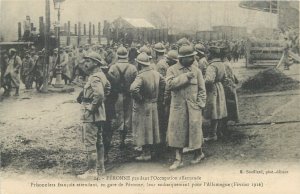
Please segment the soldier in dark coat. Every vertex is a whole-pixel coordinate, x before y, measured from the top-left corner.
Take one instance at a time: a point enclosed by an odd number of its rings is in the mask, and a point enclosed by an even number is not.
[[[104,149],[102,133],[103,131],[102,125],[105,120],[106,122],[106,114],[104,102],[106,97],[110,92],[110,84],[105,75],[101,70],[100,66],[104,64],[99,54],[94,52],[90,52],[85,58],[85,71],[88,72],[89,76],[88,80],[83,89],[83,91],[79,97],[77,98],[78,102],[82,104],[82,111],[83,133],[83,138],[87,153],[88,161],[87,170],[85,174],[78,176],[81,178],[86,178],[92,176],[99,176],[105,174],[104,159]],[[96,159],[96,168],[95,170],[94,163]]]
[[[21,77],[26,89],[30,89],[32,88],[33,80],[32,71],[34,67],[34,62],[31,56],[29,51],[26,51],[25,54],[25,56],[22,62],[21,73]]]
[[[132,124],[133,132],[134,144],[139,147],[142,147],[142,154],[135,159],[146,161],[151,159],[151,145],[154,145],[160,143],[160,137],[158,117],[157,104],[158,96],[163,93],[164,88],[165,84],[164,78],[157,72],[153,70],[150,66],[150,60],[146,53],[142,53],[138,55],[136,60],[138,64],[138,74],[134,81],[131,85],[130,89],[133,99],[133,114],[132,118],[133,126]]]
[[[205,83],[201,71],[196,66],[192,65],[194,62],[194,57],[196,53],[192,47],[188,45],[185,45],[179,48],[179,62],[168,69],[166,79],[166,89],[171,91],[171,98],[170,115],[167,134],[167,142],[169,146],[175,148],[176,155],[176,159],[170,167],[170,170],[174,170],[183,166],[182,156],[183,148],[187,147],[194,150],[194,158],[191,163],[195,164],[200,162],[204,157],[202,150],[203,139],[202,124],[202,109],[204,108],[206,100],[206,96]]]
[[[166,50],[163,44],[162,43],[159,43],[155,44],[153,49],[155,52],[156,61],[156,65],[155,69],[161,76],[165,78],[166,77],[166,73],[169,66],[166,61],[166,57],[164,55]],[[161,135],[161,140],[164,145],[166,141],[167,120],[165,117],[164,100],[164,96],[162,95],[160,95],[158,99],[158,105],[159,123]]]
[[[290,40],[289,42],[288,37],[284,37],[283,52],[283,56],[284,68],[285,70],[289,70],[290,63],[289,58],[289,52],[291,45]]]
[[[120,133],[121,137],[121,146],[122,148],[125,144],[125,140],[128,130],[131,129],[132,109],[132,100],[130,94],[130,86],[134,80],[137,74],[137,70],[135,66],[129,63],[128,62],[128,53],[126,48],[122,46],[118,48],[117,53],[118,59],[117,63],[116,63],[110,67],[108,74],[109,80],[110,80],[114,90],[112,92],[116,94],[120,100],[121,98],[122,100],[122,114],[121,125],[119,128]]]
[[[224,56],[223,58],[222,56],[222,61],[224,62],[225,68],[225,78],[224,83],[223,85],[225,94],[227,111],[227,116],[224,127],[226,128],[227,124],[227,121],[232,121],[239,122],[239,115],[238,100],[237,93],[236,89],[237,89],[238,80],[234,73],[229,60],[228,61],[229,50],[225,48],[224,47],[221,51]]]

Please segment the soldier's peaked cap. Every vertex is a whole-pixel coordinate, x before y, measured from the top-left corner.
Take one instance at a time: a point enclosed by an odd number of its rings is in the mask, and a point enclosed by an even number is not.
[[[181,39],[177,41],[177,45],[181,46],[186,45],[190,45],[190,41],[189,43],[188,39],[184,38],[181,38]]]
[[[127,58],[128,57],[128,53],[126,48],[122,46],[118,48],[117,51],[117,56],[120,58]]]
[[[199,43],[200,44],[196,44],[195,46],[195,50],[200,53],[203,54],[205,53],[205,46],[204,45]]]
[[[177,61],[178,61],[178,52],[175,50],[171,50],[167,53],[168,54],[164,56],[172,60]]]
[[[165,48],[163,44],[161,43],[157,43],[156,45],[155,43],[153,50],[157,51],[155,52],[160,52],[164,53],[165,52]]]
[[[144,45],[145,46],[143,46],[139,49],[139,53],[145,52],[150,58],[152,58],[151,53],[151,51],[148,47]]]
[[[86,56],[83,58],[87,59],[91,59],[95,61],[96,61],[99,66],[105,66],[106,64],[102,59],[100,55],[101,54],[95,53],[97,52],[92,52],[90,53]]]
[[[188,45],[185,45],[179,48],[179,53],[178,58],[181,58],[193,56],[197,54],[197,53],[198,52],[194,51],[193,47]]]
[[[135,58],[136,62],[137,62],[145,66],[150,66],[150,59],[148,55],[144,52],[142,52],[142,53],[138,55],[136,59]]]

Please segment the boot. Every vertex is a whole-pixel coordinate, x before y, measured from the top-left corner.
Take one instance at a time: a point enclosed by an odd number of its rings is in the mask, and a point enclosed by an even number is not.
[[[149,149],[145,148],[143,148],[143,151],[141,155],[135,158],[137,161],[147,161],[151,160],[151,153]]]
[[[205,158],[205,156],[201,149],[197,150],[195,150],[194,154],[194,158],[191,162],[191,164],[196,164],[200,162],[201,160]]]
[[[95,153],[90,153],[90,151],[87,155],[87,170],[84,174],[76,176],[81,179],[85,179],[97,177],[97,175],[95,167],[96,155]]]
[[[14,96],[19,96],[19,87],[17,87],[15,92]]]
[[[211,140],[215,141],[219,138],[217,138],[217,133],[216,135],[217,131],[219,122],[218,120],[211,120],[211,128],[209,134],[209,136],[205,138],[204,137],[204,141],[213,141]]]
[[[105,168],[104,161],[105,163],[104,153],[104,146],[102,145],[103,146],[98,146],[97,153],[97,175],[100,176],[101,176],[105,174]]]
[[[120,146],[121,148],[125,148],[125,141],[127,133],[128,132],[124,129],[125,130],[120,131],[120,136],[121,142]]]
[[[176,149],[176,158],[173,164],[170,166],[169,170],[176,170],[182,167],[183,167],[182,156],[182,149]]]

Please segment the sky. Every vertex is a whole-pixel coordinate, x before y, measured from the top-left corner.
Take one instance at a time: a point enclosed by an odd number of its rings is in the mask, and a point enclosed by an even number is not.
[[[198,30],[211,30],[211,26],[220,25],[247,26],[249,32],[258,27],[271,27],[276,28],[277,24],[277,16],[274,14],[265,13],[257,11],[244,9],[238,6],[239,1],[204,1],[152,0],[109,0],[66,0],[61,7],[61,24],[71,20],[71,31],[75,23],[79,22],[86,23],[91,22],[96,25],[99,21],[103,24],[104,20],[112,21],[118,17],[139,18],[145,18],[155,25],[159,25],[158,18],[162,18],[163,24],[171,26],[174,32],[185,32],[189,31],[194,32]],[[17,23],[25,20],[26,15],[30,16],[33,23],[38,28],[39,17],[45,15],[45,0],[0,0],[0,32],[6,41],[17,40]],[[53,24],[57,19],[57,12],[54,8],[53,0],[50,0],[51,8],[51,23]]]

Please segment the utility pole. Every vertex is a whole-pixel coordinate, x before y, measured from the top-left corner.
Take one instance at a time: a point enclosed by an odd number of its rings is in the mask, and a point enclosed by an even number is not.
[[[45,27],[44,31],[45,43],[44,63],[43,72],[43,83],[42,92],[48,92],[48,83],[49,65],[49,42],[50,24],[50,0],[45,0],[46,5],[45,6]]]

